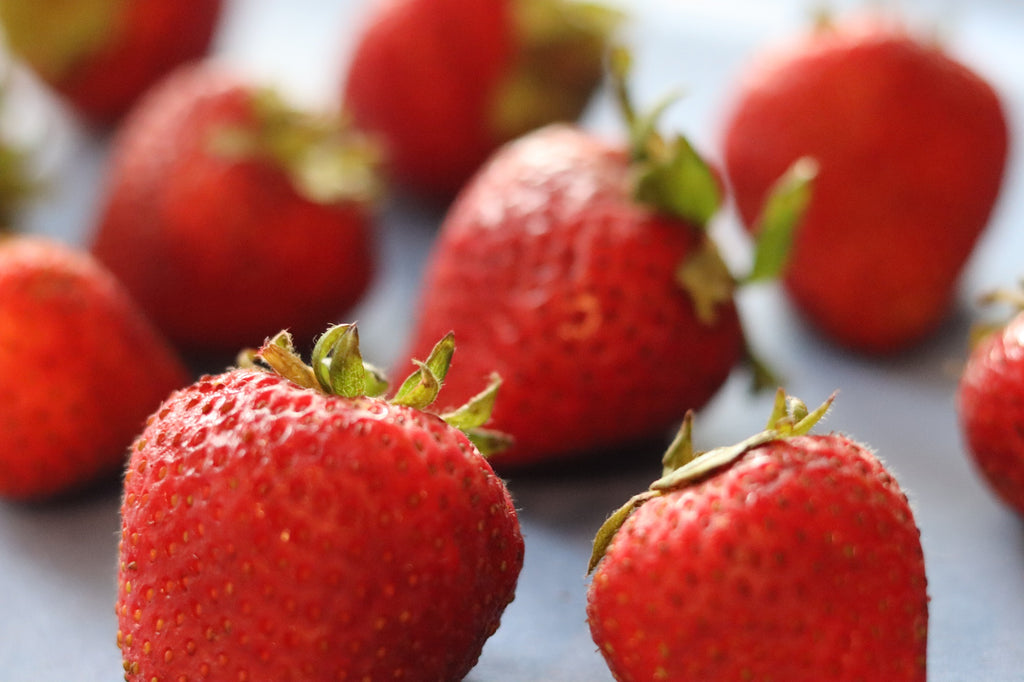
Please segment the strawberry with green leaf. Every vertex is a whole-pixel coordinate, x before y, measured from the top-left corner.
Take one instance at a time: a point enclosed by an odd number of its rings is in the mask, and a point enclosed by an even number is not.
[[[305,343],[360,300],[376,270],[375,206],[380,189],[376,168],[377,150],[363,135],[339,119],[295,110],[271,89],[261,87],[210,61],[181,67],[151,91],[125,121],[113,143],[113,157],[91,250],[118,276],[163,331],[180,347],[200,351],[236,350],[252,338],[264,338],[285,327]]]
[[[633,112],[620,77],[618,88],[632,134],[629,145],[611,144],[579,128],[559,123],[524,136],[499,150],[457,198],[442,226],[428,265],[409,355],[413,358],[428,351],[433,338],[449,329],[461,329],[461,354],[447,381],[447,396],[464,400],[493,368],[504,378],[503,401],[494,412],[494,425],[515,437],[515,445],[493,460],[502,466],[537,462],[660,435],[687,409],[703,407],[748,352],[733,296],[737,284],[708,232],[708,223],[722,202],[722,188],[714,172],[683,137],[663,138],[656,130],[657,113],[644,117]],[[775,267],[766,247],[784,245],[808,190],[805,163],[788,175],[764,214],[770,226],[754,271],[756,278],[769,276]],[[615,67],[621,75],[629,65],[624,61]]]
[[[731,446],[695,454],[691,443],[692,413],[688,413],[679,434],[665,455],[663,476],[609,517],[595,538],[587,600],[588,621],[595,641],[619,682],[731,680],[925,681],[928,611],[925,567],[919,532],[906,497],[894,477],[868,447],[838,433],[816,435],[808,433],[830,407],[831,399],[813,411],[780,390],[765,430]]]
[[[523,542],[511,496],[478,449],[500,446],[504,438],[484,428],[499,383],[496,378],[462,408],[438,415],[430,411],[451,360],[455,339],[447,334],[390,399],[382,398],[387,382],[362,360],[355,326],[338,325],[319,337],[309,366],[296,355],[286,332],[268,341],[257,353],[243,354],[241,367],[203,379],[171,395],[157,410],[134,445],[125,477],[117,613],[126,680],[239,679],[257,682],[320,680],[461,680],[473,666],[514,593],[523,558]]]
[[[0,19],[8,47],[76,111],[95,123],[112,124],[128,111],[142,93],[179,64],[203,57],[209,49],[221,17],[223,0],[65,0],[42,2],[35,0],[0,0]]]
[[[398,181],[424,194],[449,199],[500,144],[554,121],[576,121],[600,82],[608,38],[621,17],[618,13],[594,3],[569,0],[392,0],[378,3],[370,13],[345,72],[341,100],[360,127],[376,134],[385,144],[391,173]]]

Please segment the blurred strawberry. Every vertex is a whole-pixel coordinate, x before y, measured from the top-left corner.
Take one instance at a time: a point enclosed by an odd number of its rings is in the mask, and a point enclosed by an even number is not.
[[[204,55],[208,50],[221,13],[222,0],[50,0],[0,0],[0,17],[9,48],[87,119],[104,124],[113,122],[125,113],[143,91],[178,64]]]
[[[550,122],[577,119],[600,80],[607,39],[620,15],[594,4],[563,0],[391,0],[379,3],[360,36],[343,85],[342,100],[359,126],[378,134],[386,144],[393,174],[402,182],[426,194],[450,198],[494,149],[507,141]]]
[[[278,96],[208,62],[183,66],[152,90],[126,119],[114,142],[112,166],[93,250],[118,276],[171,340],[186,348],[236,351],[252,338],[264,338],[285,327],[305,342],[360,299],[374,272],[374,202],[377,190],[373,148],[356,132],[338,120],[317,117],[288,108]]]
[[[734,106],[723,135],[726,167],[741,215],[750,227],[768,186],[789,163],[805,154],[816,159],[820,169],[814,196],[795,244],[785,282],[797,307],[829,337],[853,349],[871,353],[895,352],[921,340],[939,325],[950,309],[960,272],[988,219],[999,191],[1007,155],[1008,133],[1000,101],[990,84],[945,53],[939,45],[924,43],[902,28],[879,20],[827,23],[787,48],[760,55],[735,94]]]
[[[115,476],[123,464],[133,437],[142,429],[146,417],[170,391],[188,383],[189,377],[185,367],[111,274],[86,253],[39,237],[0,236],[0,393],[4,400],[0,416],[0,496],[23,500],[47,498],[90,482],[103,475]]]

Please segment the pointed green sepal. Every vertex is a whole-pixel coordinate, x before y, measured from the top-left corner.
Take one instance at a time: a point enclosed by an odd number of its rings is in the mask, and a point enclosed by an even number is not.
[[[783,274],[788,263],[796,232],[810,202],[813,190],[813,184],[818,172],[818,163],[809,157],[802,157],[792,164],[782,176],[773,185],[754,231],[757,236],[752,269],[744,282],[749,283],[773,279]]]
[[[426,361],[413,361],[419,368],[408,376],[391,400],[393,404],[405,405],[421,409],[430,405],[437,396],[443,381],[449,369],[455,346],[453,332],[448,332],[433,348]]]
[[[605,554],[614,537],[630,515],[643,504],[659,494],[650,490],[631,497],[629,501],[617,510],[605,521],[596,534],[587,573],[591,574]]]
[[[500,376],[495,373],[490,376],[488,385],[483,391],[472,397],[462,406],[449,412],[439,415],[446,423],[465,432],[482,426],[490,419],[501,382]]]
[[[282,331],[270,339],[255,353],[255,357],[263,361],[275,372],[304,388],[319,388],[319,384],[312,369],[302,361],[295,350],[291,335],[286,331]]]
[[[479,428],[474,428],[463,431],[480,453],[485,458],[508,449],[514,444],[514,439],[508,434],[496,430]]]
[[[694,414],[692,410],[688,410],[685,415],[680,428],[662,458],[663,470],[663,476],[683,466],[695,457],[692,445],[692,429]]]
[[[318,338],[312,353],[312,367],[317,380],[324,391],[332,394],[352,398],[367,394],[367,372],[360,352],[358,331],[355,324],[341,324],[332,327]]]
[[[716,323],[718,306],[732,302],[736,284],[735,279],[721,256],[715,243],[706,234],[699,245],[677,268],[675,274],[676,281],[687,293],[693,302],[698,320],[704,325],[712,325]]]

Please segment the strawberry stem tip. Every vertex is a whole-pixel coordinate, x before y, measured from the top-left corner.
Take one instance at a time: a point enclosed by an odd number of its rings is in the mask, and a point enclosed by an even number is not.
[[[813,411],[797,398],[786,395],[783,389],[779,388],[765,429],[736,444],[717,448],[698,454],[693,454],[692,439],[693,412],[688,411],[677,434],[662,459],[663,475],[651,484],[647,490],[632,497],[609,517],[597,532],[587,573],[592,573],[606,552],[613,538],[629,516],[647,501],[668,492],[681,489],[698,481],[710,473],[735,461],[748,451],[772,441],[807,434],[828,412],[835,398],[835,393]]]
[[[346,398],[379,397],[387,392],[388,382],[380,370],[363,360],[359,347],[359,338],[356,323],[332,326],[316,340],[312,353],[312,365],[307,365],[296,352],[291,335],[285,330],[267,340],[259,350],[246,350],[239,355],[238,366],[272,371],[301,387]],[[486,388],[458,408],[438,415],[443,421],[466,434],[482,455],[487,456],[508,448],[513,440],[506,434],[483,428],[493,412],[501,380],[497,373],[493,373]],[[414,361],[418,368],[405,379],[389,403],[424,411],[436,400],[448,371],[455,348],[454,334],[450,332],[434,346],[426,361]]]

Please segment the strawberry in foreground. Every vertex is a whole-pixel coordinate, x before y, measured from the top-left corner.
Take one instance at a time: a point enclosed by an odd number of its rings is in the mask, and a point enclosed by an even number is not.
[[[40,237],[0,235],[0,396],[4,396],[0,419],[0,497],[18,500],[42,500],[83,486],[107,474],[113,480],[122,467],[128,448],[150,412],[174,389],[187,384],[190,378],[186,368],[112,275],[86,253]]]
[[[173,68],[207,53],[221,16],[222,0],[78,0],[71,2],[40,2],[36,0],[0,0],[0,19],[9,48],[77,111],[96,124],[111,124],[121,117],[144,91]]]
[[[492,460],[496,465],[527,464],[663,434],[686,409],[702,407],[717,391],[747,351],[733,296],[736,283],[706,229],[722,198],[717,177],[684,138],[664,139],[654,131],[656,114],[644,118],[633,113],[620,78],[620,96],[633,137],[631,147],[608,143],[572,125],[554,124],[527,135],[502,148],[459,195],[443,223],[425,275],[410,356],[421,356],[445,329],[461,329],[460,355],[447,381],[447,396],[456,401],[467,398],[492,369],[504,377],[503,400],[494,413],[494,427],[515,436],[515,445]],[[779,226],[792,223],[807,185],[792,179],[772,204],[769,235],[786,234]],[[758,277],[772,274],[766,257],[755,268]]]
[[[162,330],[179,346],[192,350],[231,351],[287,327],[303,344],[361,299],[375,271],[375,200],[378,190],[374,149],[363,136],[340,121],[292,110],[272,90],[260,88],[211,61],[183,66],[150,92],[126,120],[114,141],[113,158],[93,247],[94,253],[117,274]]]
[[[607,39],[620,15],[596,4],[565,0],[402,0],[377,3],[362,31],[344,77],[341,100],[359,126],[378,135],[385,142],[393,175],[402,183],[425,194],[449,199],[496,147],[551,121],[576,121],[601,79]]]
[[[973,345],[958,385],[957,406],[962,434],[973,461],[984,478],[1002,501],[1024,517],[1024,290],[998,291],[986,298],[987,302],[1008,302],[1016,308],[1016,314],[1006,323],[984,331]]]
[[[284,682],[304,680],[459,680],[471,669],[513,595],[523,558],[523,543],[511,497],[471,439],[483,446],[499,445],[499,435],[482,429],[497,389],[497,380],[461,410],[439,416],[425,411],[436,395],[451,358],[454,340],[448,334],[390,400],[377,397],[387,386],[361,359],[355,326],[341,324],[319,338],[310,368],[296,356],[285,332],[267,342],[254,357],[273,371],[252,365],[205,378],[165,400],[134,445],[125,480],[118,600],[119,642],[128,681],[203,679]]]
[[[928,614],[925,567],[920,539],[907,499],[890,473],[866,447],[840,434],[806,435],[829,407],[831,399],[813,412],[780,391],[766,430],[736,445],[694,455],[690,440],[691,414],[664,458],[664,476],[612,515],[596,536],[587,609],[592,635],[618,681],[625,682],[720,680],[851,681],[855,680],[924,681]]]
[[[812,156],[820,166],[815,190],[783,280],[797,307],[826,336],[851,349],[877,354],[899,351],[925,339],[948,316],[960,273],[988,219],[999,192],[1007,156],[1008,133],[1001,102],[990,84],[955,60],[938,45],[925,43],[898,26],[875,19],[827,23],[788,47],[762,54],[735,93],[732,111],[724,130],[724,159],[740,213],[750,228],[765,191],[781,171],[798,156]]]

